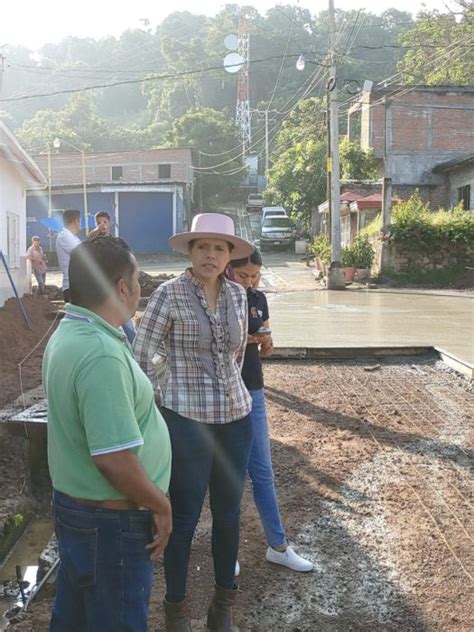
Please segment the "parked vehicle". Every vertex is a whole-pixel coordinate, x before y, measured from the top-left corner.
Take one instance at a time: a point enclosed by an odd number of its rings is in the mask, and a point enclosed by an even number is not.
[[[249,194],[247,199],[246,206],[247,211],[260,211],[263,207],[263,196],[260,194]]]
[[[260,242],[260,248],[263,252],[270,247],[283,247],[287,249],[293,248],[296,236],[296,229],[294,224],[287,216],[277,215],[267,215],[262,223]]]
[[[262,210],[261,222],[263,226],[263,222],[267,216],[279,216],[286,217],[288,216],[286,210],[281,206],[275,206],[271,207],[263,207]]]

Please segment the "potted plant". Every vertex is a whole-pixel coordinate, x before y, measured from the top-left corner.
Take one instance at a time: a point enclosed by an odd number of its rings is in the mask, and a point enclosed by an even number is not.
[[[365,280],[368,278],[375,254],[374,250],[367,235],[358,235],[356,238],[352,247],[353,258],[352,260],[356,270],[357,279],[360,281]]]
[[[331,261],[331,246],[329,240],[325,235],[321,234],[315,239],[313,243],[310,247],[310,251],[315,255],[316,259],[316,268],[324,273],[326,273]]]
[[[354,279],[356,269],[355,264],[355,257],[354,253],[353,246],[346,246],[341,249],[341,258],[342,270],[344,274],[347,283],[352,283]]]

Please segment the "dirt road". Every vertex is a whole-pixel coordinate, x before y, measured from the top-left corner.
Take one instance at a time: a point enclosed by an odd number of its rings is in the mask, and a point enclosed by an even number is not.
[[[249,487],[244,496],[240,558],[242,570],[239,580],[241,592],[238,610],[240,632],[310,632],[387,631],[468,632],[474,628],[472,593],[474,566],[472,539],[472,436],[474,405],[471,383],[427,359],[413,363],[409,360],[384,363],[344,362],[305,363],[280,361],[266,364],[267,393],[275,469],[282,514],[290,540],[315,563],[314,573],[300,576],[286,569],[269,565],[264,558],[265,544]],[[204,631],[206,606],[212,590],[212,563],[210,553],[210,518],[206,508],[196,533],[190,569],[189,590],[194,632]],[[157,565],[150,615],[150,630],[164,630],[160,604],[164,593],[162,564]],[[14,630],[42,632],[47,629],[50,600],[35,605],[28,619]]]

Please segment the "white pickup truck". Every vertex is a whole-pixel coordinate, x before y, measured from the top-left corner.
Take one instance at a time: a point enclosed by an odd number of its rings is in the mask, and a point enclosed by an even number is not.
[[[263,196],[260,194],[249,194],[246,203],[246,207],[247,211],[260,211],[263,207]]]

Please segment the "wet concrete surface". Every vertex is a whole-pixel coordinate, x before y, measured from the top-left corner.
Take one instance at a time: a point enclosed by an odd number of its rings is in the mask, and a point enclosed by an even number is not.
[[[318,347],[412,345],[428,345],[438,347],[474,365],[474,296],[467,294],[439,291],[402,290],[359,290],[331,291],[318,289],[311,268],[307,267],[303,257],[289,252],[275,250],[264,254],[265,268],[263,272],[261,286],[268,294],[271,312],[271,322],[276,346],[313,346]],[[185,258],[169,254],[141,260],[141,269],[150,274],[169,273],[180,274],[188,264]],[[239,234],[259,244],[260,213],[247,214],[243,209],[221,209],[234,218]],[[47,282],[60,284],[60,273],[50,272]]]
[[[350,347],[392,345],[427,345],[439,347],[474,365],[474,299],[460,297],[404,294],[369,290],[349,291],[342,292],[332,291],[306,291],[268,295],[274,340],[276,346]]]

